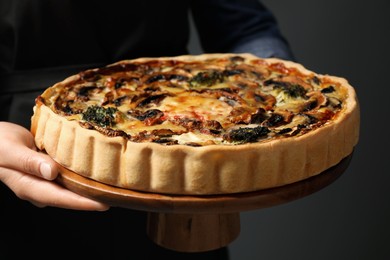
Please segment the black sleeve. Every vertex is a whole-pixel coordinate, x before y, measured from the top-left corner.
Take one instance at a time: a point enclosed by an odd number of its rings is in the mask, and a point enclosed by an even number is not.
[[[287,59],[294,59],[288,43],[280,32],[277,22],[273,14],[262,4],[257,0],[192,0],[191,5],[192,14],[203,50],[210,53],[215,52],[249,52],[261,57],[277,57]]]

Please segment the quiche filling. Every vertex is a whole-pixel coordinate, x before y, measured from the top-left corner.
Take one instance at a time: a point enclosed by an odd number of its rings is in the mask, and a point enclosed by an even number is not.
[[[288,68],[281,63],[269,64],[260,59],[249,59],[238,55],[230,57],[211,58],[202,62],[194,61],[180,61],[172,59],[117,63],[106,67],[81,72],[78,78],[39,96],[37,100],[48,106],[56,113],[70,120],[77,120],[83,128],[96,130],[108,136],[122,136],[133,142],[152,142],[168,145],[182,144],[192,146],[202,146],[218,144],[235,145],[301,135],[320,127],[335,118],[343,108],[348,93],[340,84],[324,76],[312,74],[303,74],[295,68]]]

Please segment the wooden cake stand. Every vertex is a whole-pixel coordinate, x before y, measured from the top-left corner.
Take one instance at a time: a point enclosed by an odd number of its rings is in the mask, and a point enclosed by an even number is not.
[[[196,252],[212,250],[226,246],[237,238],[240,232],[240,212],[257,209],[265,208],[289,202],[309,195],[327,186],[337,179],[347,168],[352,157],[352,153],[335,166],[330,168],[318,175],[298,182],[280,187],[246,193],[219,195],[197,196],[159,194],[136,191],[110,186],[81,176],[65,168],[61,167],[57,181],[66,188],[81,195],[103,202],[110,205],[144,211],[148,212],[148,223],[146,229],[148,235],[156,244],[172,250],[184,252]]]

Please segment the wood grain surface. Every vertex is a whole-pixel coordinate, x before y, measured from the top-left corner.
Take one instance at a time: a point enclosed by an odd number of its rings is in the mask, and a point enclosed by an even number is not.
[[[65,168],[60,166],[60,173],[56,181],[70,190],[87,197],[104,202],[112,206],[115,206],[153,212],[178,213],[231,213],[265,208],[289,202],[309,195],[325,187],[333,182],[345,171],[349,164],[352,157],[352,153],[335,166],[313,177],[298,182],[283,186],[269,189],[251,192],[219,195],[197,196],[166,194],[157,194],[120,188],[97,182],[79,175]]]

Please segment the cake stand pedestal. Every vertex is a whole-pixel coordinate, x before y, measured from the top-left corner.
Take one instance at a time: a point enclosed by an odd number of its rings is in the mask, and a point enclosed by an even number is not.
[[[144,211],[148,212],[148,222],[146,231],[151,240],[161,246],[172,250],[184,252],[198,252],[216,249],[226,246],[236,239],[240,232],[240,212],[270,207],[289,202],[309,195],[327,186],[337,179],[347,169],[353,154],[345,158],[338,164],[315,176],[301,181],[279,187],[244,193],[200,196],[184,195],[173,195],[142,192],[120,188],[108,185],[86,178],[60,166],[60,173],[56,181],[68,189],[79,194],[105,203],[114,206]]]

